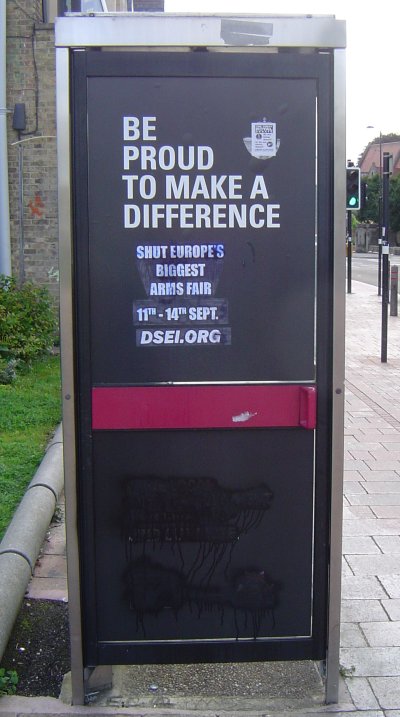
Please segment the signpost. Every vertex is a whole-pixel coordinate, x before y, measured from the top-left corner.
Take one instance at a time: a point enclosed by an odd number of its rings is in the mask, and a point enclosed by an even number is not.
[[[334,188],[344,126],[334,127],[336,97],[331,77],[343,75],[337,48],[342,25],[331,18],[318,18],[310,40],[311,19],[295,19],[289,36],[280,18],[204,18],[200,18],[163,15],[155,18],[124,18],[129,28],[106,18],[67,18],[57,27],[60,155],[69,159],[60,170],[63,282],[63,345],[69,569],[71,583],[74,702],[84,700],[84,667],[137,662],[186,662],[297,659],[326,660],[328,667],[327,702],[336,699],[338,674],[338,614],[340,606],[340,509],[334,514],[341,485],[343,385],[343,306],[334,306],[334,286],[344,281],[343,256],[336,267],[338,237],[343,235],[344,180]],[[249,37],[256,26],[260,45],[249,51],[224,52],[244,26]],[[303,42],[321,48],[321,23],[332,28],[333,40],[326,53],[298,53]],[[165,52],[163,37],[180,46],[207,45],[208,52]],[[265,54],[271,31],[289,51]],[[143,43],[153,45],[151,53],[138,51]]]

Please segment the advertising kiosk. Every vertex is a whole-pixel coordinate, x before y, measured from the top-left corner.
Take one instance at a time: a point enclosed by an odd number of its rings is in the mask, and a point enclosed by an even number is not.
[[[332,17],[212,16],[159,14],[62,17],[56,26],[60,225],[62,349],[69,595],[71,607],[73,700],[83,702],[88,670],[100,665],[310,659],[326,662],[326,701],[336,701],[338,677],[343,431],[344,311],[344,23]]]

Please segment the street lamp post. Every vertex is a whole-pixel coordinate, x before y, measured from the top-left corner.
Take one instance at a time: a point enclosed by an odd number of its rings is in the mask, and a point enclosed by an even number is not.
[[[382,290],[382,133],[380,129],[379,134],[379,186],[378,209],[378,279],[378,296],[381,296]],[[375,127],[371,125],[367,125],[367,129],[375,129]]]
[[[383,264],[382,275],[382,327],[381,350],[381,362],[387,362],[387,341],[388,315],[389,291],[389,245],[388,241],[389,233],[389,182],[391,170],[391,163],[392,157],[388,152],[384,152],[383,157],[383,174],[382,197],[383,195],[382,210]]]
[[[378,240],[379,244],[378,249],[379,256],[378,265],[378,296],[382,295],[382,247],[383,233],[382,229],[383,229],[382,213],[383,209],[382,205],[383,193],[382,166],[382,134],[380,130],[379,137],[379,197],[378,202],[379,224],[379,236]]]

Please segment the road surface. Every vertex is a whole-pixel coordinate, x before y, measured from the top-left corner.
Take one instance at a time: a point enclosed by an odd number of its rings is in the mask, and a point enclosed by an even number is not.
[[[378,285],[378,254],[364,254],[358,253],[352,255],[352,279],[376,286]],[[400,266],[400,256],[396,255],[390,255],[390,264]]]

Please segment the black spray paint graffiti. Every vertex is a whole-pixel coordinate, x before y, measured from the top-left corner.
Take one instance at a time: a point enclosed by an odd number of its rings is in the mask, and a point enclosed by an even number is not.
[[[137,625],[145,633],[145,615],[158,615],[165,609],[176,613],[184,607],[197,606],[199,619],[204,611],[219,610],[223,622],[225,607],[232,609],[237,638],[246,628],[251,619],[251,633],[255,639],[259,633],[261,622],[265,615],[270,615],[274,624],[273,612],[277,587],[261,568],[245,568],[233,573],[230,569],[233,551],[241,537],[259,525],[272,502],[273,494],[266,484],[259,484],[242,490],[233,490],[221,486],[216,479],[208,477],[193,478],[175,477],[135,476],[125,480],[122,529],[128,566],[124,577],[127,597],[131,609],[136,613]],[[154,560],[154,555],[166,549],[179,556],[180,567],[173,568],[162,565]],[[218,586],[212,582],[218,566],[223,567],[223,584]]]
[[[161,478],[150,476],[146,477],[133,477],[127,480],[125,486],[123,531],[128,561],[133,558],[135,547],[140,546],[145,553],[146,546],[161,547],[167,546],[179,552],[182,567],[189,581],[202,572],[201,581],[210,580],[217,566],[224,558],[229,547],[229,555],[225,570],[229,567],[233,549],[239,539],[251,529],[257,527],[271,504],[273,493],[264,483],[246,489],[233,491],[220,486],[214,478]],[[189,564],[183,553],[184,543],[198,544],[198,552]]]
[[[190,610],[196,605],[199,619],[204,611],[218,610],[223,621],[225,608],[230,608],[233,612],[237,640],[243,632],[247,632],[248,622],[251,621],[251,633],[254,640],[258,637],[263,619],[269,615],[274,626],[274,610],[278,588],[277,584],[272,582],[264,570],[249,568],[234,573],[222,588],[212,585],[206,587],[190,583],[181,572],[163,566],[145,557],[130,562],[124,576],[126,588],[126,594],[131,610],[136,613],[136,629],[141,628],[145,636],[145,615],[157,616],[165,610],[172,610],[177,620],[179,610],[187,606]]]

